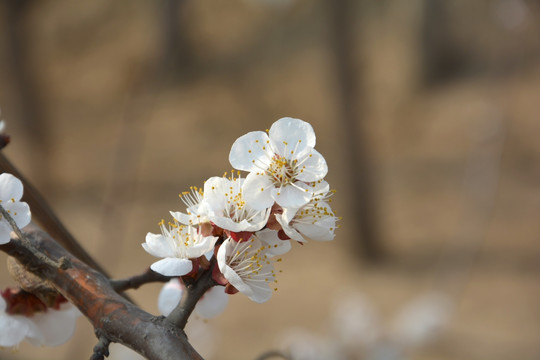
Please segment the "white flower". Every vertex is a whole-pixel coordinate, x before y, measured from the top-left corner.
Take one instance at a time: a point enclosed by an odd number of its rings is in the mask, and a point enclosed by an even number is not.
[[[195,225],[209,221],[207,215],[208,211],[206,205],[203,201],[203,195],[204,197],[203,189],[192,186],[189,191],[184,192],[179,195],[183,203],[187,206],[186,213],[178,212],[170,212],[171,215],[179,222],[185,225]]]
[[[324,178],[328,170],[326,162],[322,155],[314,149],[316,138],[313,129],[310,124],[301,120],[287,117],[280,119],[273,124],[267,134],[261,131],[250,132],[237,139],[231,148],[229,159],[232,166],[237,169],[250,172],[246,178],[243,190],[244,198],[249,205],[257,209],[264,209],[272,206],[274,201],[282,207],[301,207],[309,201],[310,197],[309,191],[300,185],[304,182],[313,182]]]
[[[224,291],[224,286],[214,286],[207,291],[199,300],[194,310],[201,318],[208,319],[216,316],[222,313],[225,309],[229,300],[228,296]],[[184,285],[176,278],[172,278],[162,289],[158,297],[158,308],[164,316],[168,316],[176,307],[180,301],[185,290]]]
[[[207,203],[209,211],[208,218],[216,225],[223,229],[235,232],[253,232],[261,229],[265,226],[270,214],[270,208],[259,210],[254,209],[245,202],[242,192],[242,185],[245,183],[243,178],[230,176],[230,178],[220,177],[212,177],[205,182],[204,189],[204,201]]]
[[[333,192],[329,190],[329,184],[323,180],[309,184],[304,184],[303,187],[310,188],[309,193],[311,197],[307,204],[298,209],[294,208],[284,208],[282,214],[276,214],[276,219],[282,227],[284,232],[292,239],[300,242],[304,242],[308,239],[320,241],[333,241],[337,218],[328,203]]]
[[[76,319],[80,314],[76,307],[69,303],[63,303],[58,310],[49,308],[44,312],[36,312],[30,317],[20,315],[8,314],[6,311],[7,304],[4,298],[0,295],[0,347],[10,347],[15,346],[25,339],[34,345],[58,346],[64,343],[73,335],[76,324]]]
[[[417,346],[427,343],[439,334],[444,327],[449,321],[452,310],[452,303],[450,298],[445,294],[433,291],[421,295],[414,299],[403,307],[398,316],[394,319],[391,334],[398,342],[410,346]]]
[[[165,226],[163,219],[160,223],[162,234],[156,234],[148,233],[146,237],[146,242],[142,244],[143,248],[149,253],[154,256],[164,258],[150,265],[152,270],[166,276],[182,276],[187,274],[193,270],[193,262],[189,259],[196,259],[213,249],[218,237],[208,236],[203,235],[190,225],[186,226],[180,224],[176,221]]]
[[[237,242],[229,238],[223,242],[218,251],[217,258],[219,268],[221,272],[231,285],[257,303],[262,303],[270,299],[272,292],[271,284],[276,282],[273,264],[273,260],[265,251],[266,247],[257,239],[253,237],[249,241]]]
[[[0,204],[10,215],[16,223],[19,228],[22,228],[30,223],[31,215],[29,207],[27,203],[19,201],[23,194],[23,186],[21,181],[14,176],[8,173],[2,173],[0,176]],[[0,244],[4,244],[9,242],[12,229],[7,220],[0,215]]]

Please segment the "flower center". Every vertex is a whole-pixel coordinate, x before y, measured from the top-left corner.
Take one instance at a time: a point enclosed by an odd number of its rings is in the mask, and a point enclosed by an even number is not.
[[[275,279],[275,273],[267,256],[263,251],[264,250],[264,246],[253,248],[253,238],[249,242],[237,243],[230,257],[227,262],[229,265],[243,281],[254,282],[264,282],[269,284],[272,282],[277,282]]]
[[[272,161],[266,171],[267,175],[271,177],[274,185],[284,185],[291,184],[295,182],[295,176],[297,173],[297,160],[290,160],[280,156],[281,155],[274,154]]]

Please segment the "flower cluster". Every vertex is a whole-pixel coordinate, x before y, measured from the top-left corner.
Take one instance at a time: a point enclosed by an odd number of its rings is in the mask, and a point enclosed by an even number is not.
[[[250,132],[235,140],[228,159],[235,170],[220,177],[212,177],[205,182],[203,188],[193,187],[179,196],[186,207],[185,211],[171,211],[172,219],[165,224],[165,220],[160,221],[161,234],[148,233],[143,247],[150,254],[162,259],[150,265],[153,270],[167,276],[196,276],[198,270],[212,267],[214,283],[225,286],[225,292],[229,294],[240,292],[259,303],[267,301],[275,290],[276,276],[275,263],[282,260],[278,257],[291,250],[291,240],[303,243],[309,240],[328,241],[333,239],[337,219],[329,204],[333,193],[324,179],[328,171],[324,157],[314,149],[316,140],[312,125],[301,120],[287,117],[278,120],[266,131]],[[178,296],[182,287],[173,283],[167,288]],[[248,173],[245,178],[241,176],[241,170]]]

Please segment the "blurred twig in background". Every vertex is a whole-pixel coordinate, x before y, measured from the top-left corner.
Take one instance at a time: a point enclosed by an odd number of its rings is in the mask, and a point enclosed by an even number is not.
[[[4,155],[0,153],[0,172],[4,172],[11,173],[22,181],[25,191],[22,199],[29,204],[32,210],[33,218],[38,221],[45,231],[68,251],[86,264],[95,269],[108,276],[106,272],[82,247],[71,234],[59,219],[43,197],[31,183],[14,167]]]
[[[500,166],[506,134],[502,115],[495,107],[487,109],[487,118],[479,119],[470,125],[471,149],[465,170],[463,184],[463,207],[460,223],[455,236],[441,255],[435,286],[441,288],[455,298],[459,298],[467,283],[476,259],[483,246],[486,232],[494,207],[500,175]]]
[[[7,12],[6,21],[4,26],[7,36],[7,57],[11,75],[11,79],[17,110],[21,114],[16,118],[23,123],[29,138],[28,146],[34,154],[40,154],[39,161],[33,161],[34,172],[40,176],[40,182],[48,185],[48,172],[50,156],[47,154],[50,150],[47,127],[44,118],[43,105],[41,101],[39,88],[36,82],[35,72],[37,67],[32,63],[33,58],[30,49],[32,38],[28,24],[28,16],[35,2],[31,0],[6,0],[3,5]]]
[[[378,219],[376,193],[376,188],[373,178],[370,150],[363,116],[364,106],[362,93],[356,79],[362,78],[362,73],[358,77],[358,72],[361,67],[356,65],[358,59],[354,51],[357,47],[354,40],[354,2],[350,0],[337,0],[328,2],[329,10],[329,22],[331,29],[330,44],[334,59],[333,67],[338,89],[337,102],[339,109],[339,117],[338,126],[342,128],[341,133],[343,137],[343,155],[345,163],[349,164],[348,169],[349,191],[351,195],[353,207],[350,218],[359,221],[357,226],[359,238],[357,250],[368,260],[375,261],[380,260],[383,254],[382,246],[378,226]]]

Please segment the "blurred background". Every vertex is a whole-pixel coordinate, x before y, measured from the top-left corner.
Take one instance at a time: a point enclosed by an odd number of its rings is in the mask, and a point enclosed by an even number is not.
[[[211,321],[190,320],[188,332],[197,350],[208,359],[254,359],[268,351],[281,349],[295,359],[469,359],[539,359],[540,351],[540,2],[533,0],[400,0],[245,0],[69,1],[3,0],[0,5],[0,105],[12,142],[3,152],[43,194],[74,236],[114,277],[121,278],[140,273],[155,260],[140,248],[147,232],[159,232],[157,224],[171,210],[184,210],[178,194],[230,169],[227,155],[234,140],[249,131],[264,130],[283,115],[310,121],[317,135],[317,147],[329,164],[328,182],[336,191],[332,205],[343,219],[334,242],[295,246],[284,258],[278,290],[267,304],[256,304],[240,294],[231,297],[226,313]],[[96,340],[90,325],[81,317],[73,340],[57,348],[35,348],[24,342],[18,350],[0,349],[0,359],[88,359]],[[156,297],[162,285],[154,284],[129,294],[147,311],[157,313]],[[137,358],[115,346],[111,359]],[[5,271],[1,271],[1,286],[14,285]]]

